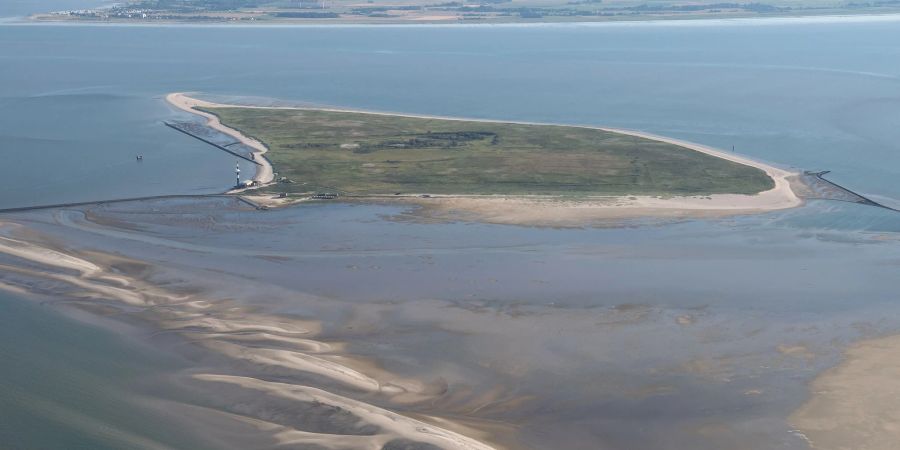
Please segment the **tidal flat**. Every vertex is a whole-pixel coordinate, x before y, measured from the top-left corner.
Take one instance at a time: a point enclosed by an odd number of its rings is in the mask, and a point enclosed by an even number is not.
[[[300,439],[289,429],[361,435],[374,448],[388,436],[383,427],[348,427],[341,409],[319,408],[318,423],[297,402],[221,381],[227,375],[314,387],[447,429],[496,447],[600,449],[809,448],[805,441],[841,443],[847,429],[875,430],[870,414],[900,404],[886,378],[854,376],[871,361],[892,374],[892,336],[900,332],[896,283],[900,257],[897,213],[840,202],[811,201],[803,207],[756,216],[706,220],[642,219],[613,229],[558,229],[488,225],[458,215],[425,221],[413,207],[313,203],[263,213],[220,201],[178,200],[0,215],[2,235],[36,249],[59,250],[99,269],[86,275],[4,253],[0,299],[0,386],[0,442],[12,448],[121,448],[125,436],[131,448],[269,448],[276,437]],[[894,16],[866,18],[672,22],[612,25],[353,27],[65,26],[13,24],[0,19],[0,128],[6,157],[0,200],[3,208],[155,195],[221,193],[234,183],[234,157],[162,125],[192,118],[166,104],[165,94],[179,90],[207,93],[210,100],[231,104],[300,105],[639,130],[728,150],[792,170],[832,171],[831,180],[893,206],[900,200],[900,105],[896,95],[900,67],[900,29]],[[387,377],[439,400],[402,403],[295,370],[243,362],[205,345],[225,338],[239,346],[310,352],[356,361],[355,371],[377,381]],[[175,301],[181,315],[203,305],[221,321],[229,311],[301,327],[307,335],[268,327],[268,338],[202,323],[176,331],[167,305],[123,306],[111,292],[139,301]],[[823,429],[836,418],[801,414],[849,395],[856,396],[848,405],[868,414],[838,416],[846,426]],[[82,2],[57,0],[0,1],[0,16],[25,14]],[[24,409],[34,399],[52,399],[57,407]],[[390,437],[388,449],[409,443]],[[84,427],[117,433],[83,434]]]
[[[224,420],[257,431],[245,434],[244,448],[264,448],[277,441],[290,448],[699,448],[806,448],[807,442],[787,419],[807,399],[807,382],[837,363],[848,342],[900,330],[895,295],[887,284],[867,282],[892,276],[900,256],[899,244],[876,233],[855,233],[853,239],[830,239],[828,234],[787,226],[810,215],[826,216],[833,203],[816,202],[795,211],[737,218],[604,229],[556,229],[494,225],[472,222],[426,223],[404,220],[409,207],[331,203],[308,204],[261,212],[233,200],[220,198],[133,202],[4,215],[2,229],[3,245],[1,281],[9,289],[28,287],[55,307],[84,312],[132,328],[134,339],[190,363],[170,371],[171,383],[194,394],[173,400],[199,427]]]

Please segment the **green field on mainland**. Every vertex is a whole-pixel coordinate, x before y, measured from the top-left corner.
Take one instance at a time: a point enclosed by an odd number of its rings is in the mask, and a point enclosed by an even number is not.
[[[867,2],[849,2],[845,0],[764,0],[733,2],[718,0],[539,0],[491,0],[478,3],[457,1],[413,0],[331,0],[327,2],[308,0],[124,0],[111,5],[85,10],[73,10],[37,15],[37,20],[66,21],[90,21],[136,23],[182,22],[187,23],[248,23],[259,24],[302,23],[332,24],[351,23],[391,24],[404,23],[508,23],[587,22],[754,17],[803,17],[823,15],[893,14],[900,10],[900,5],[894,0]]]
[[[203,109],[219,116],[223,123],[263,141],[270,149],[267,155],[279,176],[294,181],[266,187],[268,191],[290,193],[336,191],[352,195],[430,194],[477,194],[602,196],[643,195],[674,196],[730,193],[753,194],[773,188],[773,182],[763,171],[671,144],[599,130],[567,126],[518,124],[403,117],[380,114],[310,110],[285,110],[223,107]]]

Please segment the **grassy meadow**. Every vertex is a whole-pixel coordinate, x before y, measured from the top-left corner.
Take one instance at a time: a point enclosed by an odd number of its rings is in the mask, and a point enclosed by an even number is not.
[[[310,110],[227,108],[204,109],[219,116],[223,123],[263,141],[271,149],[267,154],[278,174],[293,181],[268,187],[269,191],[291,192],[340,191],[346,195],[453,194],[562,195],[571,196],[602,195],[702,195],[726,193],[752,194],[773,188],[773,181],[762,171],[671,144],[599,130],[566,126],[517,124],[404,117],[380,114]]]

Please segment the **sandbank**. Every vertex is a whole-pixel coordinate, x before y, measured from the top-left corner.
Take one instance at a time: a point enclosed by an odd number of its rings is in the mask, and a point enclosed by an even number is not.
[[[811,398],[790,416],[790,423],[797,428],[796,432],[808,440],[812,448],[824,450],[846,450],[850,449],[891,450],[898,448],[900,439],[900,359],[900,335],[857,342],[845,352],[846,359],[835,367],[818,376],[810,385]]]
[[[321,326],[318,321],[268,314],[196,294],[178,294],[114,267],[138,263],[121,257],[97,252],[71,252],[47,242],[26,240],[16,234],[23,228],[14,224],[0,223],[0,255],[8,255],[28,262],[22,265],[0,264],[0,271],[8,278],[0,282],[0,290],[15,292],[41,291],[43,286],[55,293],[62,285],[71,288],[68,303],[89,308],[101,306],[140,317],[162,331],[176,334],[204,349],[233,361],[248,373],[242,376],[209,372],[193,376],[197,382],[235,385],[295,402],[297,409],[310,402],[347,411],[359,419],[361,425],[378,426],[379,432],[369,435],[313,433],[266,421],[266,412],[249,411],[229,417],[258,427],[286,445],[318,445],[324,448],[378,448],[395,439],[406,439],[450,449],[467,450],[489,450],[494,447],[483,440],[483,433],[468,428],[466,435],[450,429],[445,418],[430,423],[325,390],[330,389],[355,393],[383,404],[406,405],[410,403],[433,401],[441,395],[441,390],[429,389],[426,383],[400,376],[369,361],[346,352],[345,343],[320,340]],[[274,374],[292,382],[269,382],[255,377]],[[315,386],[306,384],[313,379],[318,380]]]

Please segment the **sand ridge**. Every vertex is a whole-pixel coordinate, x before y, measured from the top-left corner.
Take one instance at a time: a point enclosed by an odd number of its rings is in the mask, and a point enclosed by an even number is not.
[[[378,449],[386,443],[396,439],[428,443],[444,449],[488,450],[494,447],[473,437],[329,391],[325,388],[376,399],[382,404],[405,405],[410,403],[435,400],[443,393],[415,379],[405,379],[370,362],[346,353],[343,343],[316,339],[322,327],[315,321],[262,313],[224,301],[206,298],[198,294],[179,295],[139,278],[114,269],[115,264],[131,262],[117,256],[98,253],[65,251],[45,242],[15,235],[17,227],[3,224],[0,228],[0,253],[26,261],[27,265],[0,264],[0,289],[16,292],[41,291],[41,284],[57,294],[58,286],[67,286],[68,304],[110,308],[136,314],[166,332],[178,334],[200,347],[242,364],[250,374],[244,376],[211,373],[197,374],[192,379],[202,383],[230,384],[237,388],[259,391],[271,396],[303,403],[322,404],[348,412],[359,419],[359,425],[377,426],[378,432],[370,435],[312,433],[264,420],[265,410],[258,416],[251,411],[229,415],[271,434],[284,445],[302,445],[313,444],[335,449],[364,448]],[[277,372],[283,382],[265,381],[262,377]],[[315,387],[308,384],[319,379]],[[470,428],[471,434],[481,434]]]

